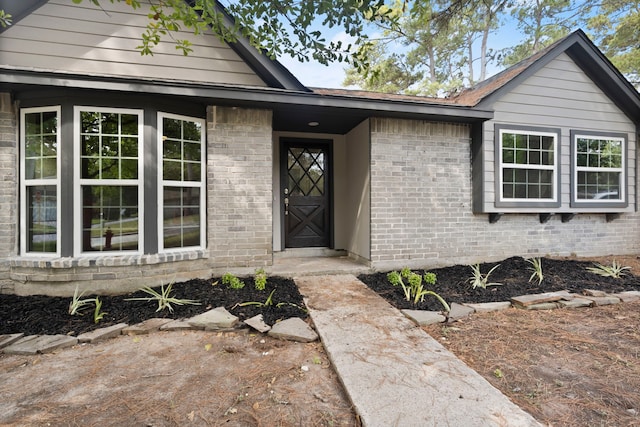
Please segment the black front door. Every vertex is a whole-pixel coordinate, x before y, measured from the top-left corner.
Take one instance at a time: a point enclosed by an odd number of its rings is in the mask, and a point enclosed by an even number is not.
[[[316,247],[329,247],[331,243],[330,239],[331,231],[330,165],[331,149],[330,141],[309,141],[285,139],[281,145],[281,180],[284,221],[283,222],[285,248]]]

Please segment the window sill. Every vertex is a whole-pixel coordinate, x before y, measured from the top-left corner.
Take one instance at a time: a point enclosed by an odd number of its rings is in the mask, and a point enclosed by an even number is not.
[[[83,256],[81,257],[66,257],[54,258],[42,256],[27,255],[12,257],[8,259],[10,267],[25,268],[40,268],[63,269],[82,267],[120,267],[142,265],[150,265],[204,259],[210,258],[207,250],[201,249],[197,250],[167,252],[156,254],[132,255]]]

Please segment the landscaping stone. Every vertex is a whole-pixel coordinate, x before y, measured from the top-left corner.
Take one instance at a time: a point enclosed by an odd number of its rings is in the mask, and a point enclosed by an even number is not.
[[[408,318],[413,321],[416,325],[420,326],[424,326],[437,323],[441,323],[446,321],[446,317],[438,312],[423,310],[416,310],[404,309],[400,311]]]
[[[204,328],[199,328],[191,325],[188,320],[181,319],[179,320],[174,320],[160,326],[160,331],[174,331],[187,330],[202,329]]]
[[[511,298],[512,303],[517,306],[526,307],[531,305],[558,301],[566,297],[572,295],[566,291],[561,291],[559,292],[551,292],[538,294],[524,295]]]
[[[606,292],[600,290],[584,289],[583,291],[583,295],[597,297],[604,297],[607,295]]]
[[[610,297],[611,296],[619,298],[622,302],[631,302],[635,301],[640,300],[640,291],[625,291],[618,293],[614,294],[610,294]]]
[[[607,295],[607,296],[600,297],[596,296],[585,296],[585,298],[590,300],[593,301],[593,305],[597,306],[610,305],[620,303],[621,299],[614,296]]]
[[[284,320],[273,325],[271,329],[268,333],[268,335],[273,337],[292,341],[303,342],[312,342],[318,339],[318,336],[314,330],[302,319],[295,317]]]
[[[262,314],[259,314],[249,319],[247,319],[243,322],[252,328],[262,333],[264,333],[268,332],[271,328],[269,325],[264,322]]]
[[[575,297],[568,300],[562,300],[557,303],[560,307],[571,308],[589,307],[594,303],[589,299],[579,297]]]
[[[84,333],[78,336],[78,342],[83,343],[91,343],[97,341],[114,337],[120,335],[122,330],[129,326],[125,323],[121,323],[108,327],[99,329]]]
[[[478,303],[468,303],[462,304],[468,307],[473,308],[475,312],[479,313],[488,312],[498,311],[507,309],[511,307],[511,302],[507,301],[500,302]]]
[[[122,334],[129,335],[144,335],[149,333],[155,331],[159,330],[162,326],[168,323],[172,322],[172,319],[160,318],[152,318],[144,321],[138,324],[126,327],[122,330]]]
[[[448,322],[452,322],[469,316],[474,313],[474,309],[470,307],[461,304],[455,303],[450,304],[450,310],[448,314]]]
[[[516,305],[516,309],[517,308],[528,310],[548,310],[555,309],[559,307],[559,304],[555,302],[543,302],[541,303],[533,304],[525,306],[522,306]]]
[[[0,335],[0,349],[6,347],[15,342],[24,336],[24,334],[22,333],[18,333],[16,334]]]
[[[69,347],[78,343],[78,338],[66,335],[32,335],[30,336],[24,337],[3,349],[3,352],[7,354],[26,355],[33,355],[39,353],[44,353],[51,352],[57,349]]]
[[[219,307],[193,317],[187,321],[190,325],[208,330],[212,330],[229,329],[234,327],[238,323],[239,319],[230,313],[223,307]]]

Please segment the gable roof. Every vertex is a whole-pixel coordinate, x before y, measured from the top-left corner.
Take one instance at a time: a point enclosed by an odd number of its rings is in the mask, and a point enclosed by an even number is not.
[[[243,37],[239,37],[235,43],[228,43],[228,45],[257,75],[261,79],[269,86],[274,88],[294,90],[308,92],[309,90],[299,80],[277,61],[269,58],[250,45],[249,41]],[[25,17],[48,2],[48,0],[0,0],[0,9],[12,15],[12,19],[13,25]],[[216,0],[216,3],[223,15],[226,22],[231,26],[233,25],[233,18],[229,15],[221,4]],[[0,35],[10,27],[4,28],[0,26]],[[185,0],[187,3],[192,4],[194,0]]]
[[[563,53],[567,54],[598,87],[636,124],[640,124],[640,94],[595,45],[582,30],[577,30],[566,37],[557,41],[541,51],[469,89],[463,91],[451,99],[457,104],[475,107],[490,108],[493,103]]]

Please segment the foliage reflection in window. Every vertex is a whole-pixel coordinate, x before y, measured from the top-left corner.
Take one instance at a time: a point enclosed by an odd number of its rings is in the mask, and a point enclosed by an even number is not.
[[[81,154],[80,161],[81,206],[82,226],[82,251],[137,251],[139,247],[139,237],[142,226],[139,214],[139,152],[142,141],[141,130],[142,113],[138,111],[108,109],[104,110],[89,110],[79,111],[80,129],[79,133]]]
[[[33,253],[57,253],[58,247],[58,193],[59,119],[60,110],[57,106],[53,108],[42,108],[26,109],[22,110],[21,131],[22,141],[24,199],[23,204],[24,213],[22,217],[23,231],[22,252]]]
[[[191,118],[160,113],[159,118],[161,125],[159,132],[161,158],[161,180],[162,198],[161,245],[163,249],[176,248],[196,247],[204,245],[203,219],[202,207],[204,195],[203,191],[204,171],[203,167],[204,155],[204,146],[203,121]]]

